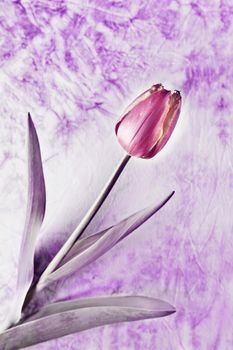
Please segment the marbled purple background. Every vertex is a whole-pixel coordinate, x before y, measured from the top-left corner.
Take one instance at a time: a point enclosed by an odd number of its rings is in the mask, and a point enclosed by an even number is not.
[[[17,262],[26,206],[26,174],[25,135],[27,111],[32,114],[40,139],[48,195],[47,212],[40,239],[40,251],[47,262],[79,221],[101,188],[123,153],[114,135],[114,125],[126,106],[134,97],[152,84],[162,82],[168,88],[181,90],[184,102],[182,114],[174,135],[164,150],[154,159],[147,161],[133,159],[99,214],[86,232],[91,233],[114,223],[135,211],[161,199],[173,189],[177,192],[170,202],[151,220],[94,264],[59,284],[56,289],[57,299],[91,295],[138,294],[163,298],[176,306],[178,312],[168,318],[106,326],[35,346],[29,349],[130,350],[169,350],[216,349],[227,350],[233,348],[232,316],[233,312],[232,175],[232,138],[233,24],[233,4],[231,0],[172,1],[168,0],[92,1],[9,1],[0,0],[0,86],[1,92],[0,115],[0,226],[1,230],[0,257],[0,323],[4,323],[10,308],[16,282]]]

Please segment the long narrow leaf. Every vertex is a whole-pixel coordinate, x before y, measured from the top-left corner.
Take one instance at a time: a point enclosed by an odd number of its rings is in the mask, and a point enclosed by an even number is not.
[[[91,263],[104,254],[120,241],[126,237],[140,226],[146,221],[167,203],[169,199],[173,196],[174,192],[173,192],[158,205],[149,207],[134,214],[106,230],[89,237],[76,242],[76,243],[72,248],[69,253],[63,260],[57,270],[48,276],[47,279],[38,284],[38,291],[47,285],[78,270]]]
[[[175,308],[167,302],[157,299],[140,296],[119,296],[117,297],[109,297],[91,298],[57,303],[45,307],[29,321],[6,331],[0,335],[0,349],[5,350],[14,350],[23,348],[85,330],[100,326],[121,322],[125,322],[162,317],[167,316],[175,312]]]
[[[160,204],[142,210],[136,213],[125,219],[119,223],[106,229],[105,230],[82,239],[77,241],[65,257],[58,266],[58,268],[62,266],[72,259],[80,254],[99,240],[103,236],[107,233],[111,231],[112,236],[117,230],[120,234],[120,238],[116,243],[123,239],[134,230],[140,226],[159,210],[168,202],[175,192],[174,191],[166,197]],[[131,229],[127,231],[127,228],[130,225]],[[134,221],[136,225],[131,225]],[[126,231],[124,235],[123,231]]]
[[[37,235],[43,220],[45,212],[46,198],[44,177],[43,172],[40,149],[38,137],[33,123],[30,114],[28,114],[28,138],[27,142],[28,150],[28,194],[26,218],[19,258],[19,265],[17,285],[17,293],[12,318],[12,322],[18,321],[25,298],[33,279],[33,268],[35,248]]]

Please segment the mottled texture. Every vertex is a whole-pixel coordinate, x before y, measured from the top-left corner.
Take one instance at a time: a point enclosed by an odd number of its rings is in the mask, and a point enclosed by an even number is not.
[[[163,82],[167,88],[180,90],[184,101],[181,117],[173,135],[164,149],[152,160],[132,160],[99,214],[88,229],[87,233],[101,230],[139,209],[162,199],[171,190],[176,190],[175,196],[153,219],[90,266],[44,292],[48,299],[54,298],[54,289],[58,299],[95,295],[128,294],[141,294],[166,300],[176,307],[177,313],[165,319],[144,321],[103,327],[36,346],[30,349],[48,350],[61,349],[122,350],[233,349],[232,323],[233,299],[231,290],[233,281],[232,209],[233,171],[232,154],[232,135],[233,27],[233,9],[231,0],[170,1],[111,1],[32,1],[0,1],[0,89],[1,93],[0,114],[0,188],[1,192],[0,211],[1,238],[0,251],[1,262],[0,275],[0,324],[3,325],[9,311],[17,278],[16,274],[26,206],[26,160],[24,147],[27,112],[31,111],[39,135],[48,196],[46,216],[39,242],[44,265],[48,262],[91,204],[123,153],[114,135],[114,126],[127,105],[140,93],[155,83]]]

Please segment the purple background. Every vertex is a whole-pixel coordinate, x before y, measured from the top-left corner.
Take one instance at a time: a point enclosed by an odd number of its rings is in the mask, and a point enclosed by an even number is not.
[[[155,83],[162,82],[167,88],[181,90],[183,101],[182,113],[174,134],[165,149],[152,160],[132,159],[98,216],[86,232],[93,233],[152,203],[158,202],[174,189],[177,193],[168,204],[150,221],[96,262],[52,288],[50,294],[57,299],[92,295],[135,294],[163,298],[177,307],[177,313],[168,318],[106,326],[35,346],[31,349],[150,350],[233,349],[232,319],[233,304],[232,186],[232,112],[233,50],[232,31],[233,5],[231,0],[168,1],[105,1],[45,1],[0,1],[0,89],[1,93],[0,114],[0,225],[1,231],[0,258],[0,324],[4,324],[13,298],[16,282],[18,256],[26,207],[26,169],[25,138],[27,111],[31,111],[40,139],[48,198],[46,216],[39,242],[44,261],[48,261],[79,221],[124,153],[114,136],[114,126],[127,104],[140,93]]]

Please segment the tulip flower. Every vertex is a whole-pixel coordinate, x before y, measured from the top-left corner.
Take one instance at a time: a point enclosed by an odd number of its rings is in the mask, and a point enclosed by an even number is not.
[[[30,306],[32,301],[40,291],[59,279],[64,278],[90,264],[100,257],[146,222],[170,200],[174,193],[174,190],[159,204],[148,207],[135,213],[116,224],[102,231],[80,239],[81,236],[107,197],[131,157],[151,158],[162,149],[168,140],[175,126],[180,112],[181,100],[179,92],[171,93],[158,84],[144,93],[135,100],[116,127],[117,138],[127,153],[120,162],[95,201],[76,228],[40,276],[34,276],[35,253],[38,235],[44,217],[46,205],[46,190],[39,141],[31,116],[28,114],[28,202],[23,237],[20,252],[17,286],[13,305],[5,331],[0,334],[0,349],[16,350],[70,334],[107,324],[168,316],[175,312],[175,308],[167,302],[162,300],[143,296],[124,296],[87,298],[49,304],[34,310]]]
[[[179,91],[174,91],[173,93],[163,88],[162,84],[157,84],[142,94],[130,105],[122,118],[117,124],[115,129],[118,140],[121,145],[129,155],[144,158],[152,158],[165,146],[173,131],[180,113],[181,103],[181,97]]]

